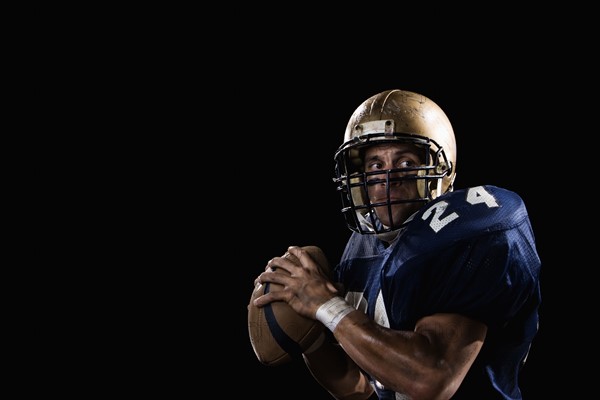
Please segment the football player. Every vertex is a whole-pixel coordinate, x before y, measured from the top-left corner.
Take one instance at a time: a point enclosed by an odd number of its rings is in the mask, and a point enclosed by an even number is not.
[[[315,262],[301,247],[291,246],[287,251],[298,258],[274,257],[256,281],[261,283],[274,282],[285,286],[285,290],[265,294],[254,301],[258,307],[273,301],[286,301],[298,313],[322,322],[328,329],[303,355],[306,364],[317,381],[336,399],[368,399],[375,391],[379,399],[521,399],[519,375],[538,329],[538,311],[541,300],[540,285],[540,261],[526,207],[519,194],[491,184],[454,190],[458,155],[452,125],[443,110],[429,98],[411,91],[389,90],[370,97],[357,108],[348,122],[343,143],[335,154],[336,175],[334,180],[342,200],[342,212],[352,233],[330,282]],[[291,274],[278,272],[280,267]]]

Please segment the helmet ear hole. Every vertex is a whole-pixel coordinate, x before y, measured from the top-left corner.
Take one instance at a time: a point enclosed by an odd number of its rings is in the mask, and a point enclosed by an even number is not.
[[[429,178],[425,178],[417,179],[417,187],[420,198],[427,198],[431,200],[435,199],[441,195],[445,192],[444,187],[444,178],[439,178],[435,179],[431,177]],[[419,170],[417,174],[419,177],[423,177],[427,175],[427,170]]]
[[[439,179],[437,184],[438,188],[438,192],[436,197],[442,194],[453,191],[453,187],[454,181],[456,177],[456,172],[453,173],[453,166],[452,162],[446,162],[442,161],[436,169],[436,173],[441,174],[446,173],[444,177]]]

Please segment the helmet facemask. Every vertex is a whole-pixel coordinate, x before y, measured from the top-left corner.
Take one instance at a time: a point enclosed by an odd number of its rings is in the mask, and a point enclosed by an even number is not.
[[[342,201],[342,213],[350,229],[363,234],[383,234],[398,230],[408,218],[394,219],[392,206],[398,204],[415,204],[414,210],[444,193],[452,190],[452,166],[441,146],[428,137],[407,133],[378,132],[358,135],[340,146],[335,155],[336,168],[334,181]],[[365,172],[364,163],[364,154],[367,147],[380,144],[408,144],[418,152],[421,165],[408,168],[400,168],[380,170],[373,172]],[[413,198],[390,199],[390,189],[393,185],[414,184],[416,180],[418,195]],[[369,187],[384,184],[387,191],[386,199],[373,201],[369,193]],[[392,223],[383,224],[377,213]]]

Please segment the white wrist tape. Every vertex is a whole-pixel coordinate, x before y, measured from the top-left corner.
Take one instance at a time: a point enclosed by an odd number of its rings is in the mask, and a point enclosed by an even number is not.
[[[338,324],[346,315],[355,310],[355,309],[347,303],[343,298],[338,296],[330,299],[319,307],[316,313],[316,319],[323,323],[332,333]]]

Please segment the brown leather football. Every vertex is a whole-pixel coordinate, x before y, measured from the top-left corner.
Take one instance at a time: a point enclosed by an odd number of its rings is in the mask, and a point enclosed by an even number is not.
[[[248,328],[250,340],[254,351],[259,361],[266,365],[275,366],[287,363],[297,358],[301,359],[301,354],[313,344],[323,331],[324,327],[319,321],[304,317],[296,313],[287,303],[282,301],[274,302],[260,308],[253,305],[253,300],[267,291],[277,291],[283,288],[278,284],[268,283],[258,285],[253,289],[248,307]],[[331,272],[327,258],[319,247],[313,246],[303,246],[327,274]],[[294,257],[290,253],[287,257]]]

